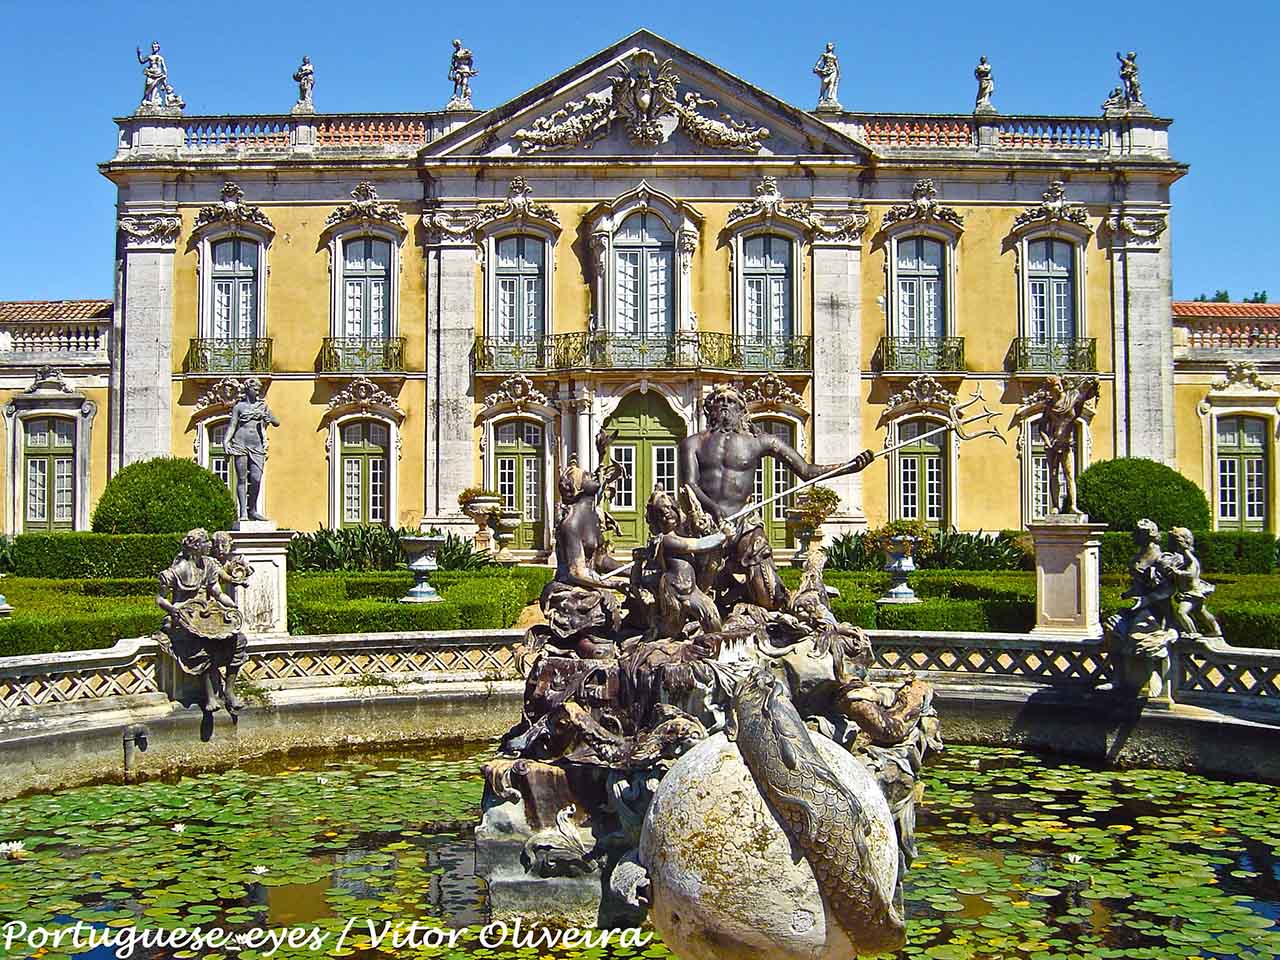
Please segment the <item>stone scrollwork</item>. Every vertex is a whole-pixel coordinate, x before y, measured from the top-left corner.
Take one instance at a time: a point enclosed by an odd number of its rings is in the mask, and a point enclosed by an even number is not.
[[[775,373],[771,371],[765,375],[757,379],[744,389],[742,397],[751,406],[757,405],[774,409],[786,406],[803,407],[803,397],[788,385]]]
[[[195,412],[204,413],[213,409],[228,408],[238,400],[243,391],[243,382],[237,378],[224,377],[198,397],[195,403]]]
[[[1013,223],[1015,231],[1034,226],[1043,225],[1068,224],[1088,230],[1088,211],[1084,206],[1070,204],[1067,200],[1063,181],[1056,180],[1051,182],[1043,195],[1042,203],[1018,215]]]
[[[32,383],[24,389],[23,394],[29,395],[41,392],[53,392],[65,394],[71,394],[75,392],[68,383],[60,370],[50,365],[43,365],[38,368]]]
[[[329,415],[347,411],[367,413],[376,412],[391,416],[398,423],[404,419],[405,412],[399,405],[396,399],[367,377],[358,377],[341,390],[334,394],[328,402]]]
[[[909,202],[893,206],[885,216],[882,225],[886,227],[905,222],[924,222],[933,221],[947,225],[959,230],[963,228],[964,218],[952,208],[941,205],[938,200],[938,194],[932,178],[923,178],[916,181]]]
[[[787,201],[779,189],[777,177],[764,175],[754,189],[755,196],[735,206],[726,218],[726,227],[733,228],[755,221],[766,223],[777,221],[787,222],[806,233],[815,241],[848,242],[859,238],[869,222],[866,213],[858,209],[848,215],[837,211],[816,210],[810,202]]]
[[[535,201],[532,197],[532,190],[525,177],[517,176],[510,181],[507,198],[503,201],[480,206],[475,227],[483,228],[502,223],[510,222],[521,223],[531,222],[538,223],[554,231],[558,231],[560,227],[560,220],[553,208],[546,204]]]
[[[431,206],[424,210],[422,218],[430,242],[434,244],[446,244],[461,245],[474,244],[477,239],[477,228],[480,223],[480,217],[474,211],[460,208],[445,208],[437,206]]]
[[[1245,392],[1257,391],[1262,392],[1269,392],[1275,389],[1274,384],[1262,378],[1253,362],[1234,360],[1227,363],[1225,375],[1215,380],[1212,385],[1213,391],[1228,391],[1233,389]]]
[[[901,391],[890,396],[887,401],[884,417],[890,419],[909,411],[927,408],[944,409],[951,410],[958,402],[957,396],[932,377],[927,375],[922,375],[909,382]]]
[[[269,232],[274,232],[274,228],[270,220],[260,207],[245,202],[243,190],[233,182],[227,180],[222,187],[219,202],[201,207],[193,226],[197,231],[210,226],[221,224],[228,224],[237,227],[247,225],[255,226]]]
[[[508,405],[518,412],[523,412],[531,405],[546,407],[551,405],[547,396],[535,388],[531,380],[523,374],[517,374],[503,380],[495,391],[484,398],[483,406],[487,409]]]
[[[364,223],[381,222],[400,230],[404,229],[403,216],[394,202],[381,201],[375,188],[369,181],[362,181],[350,193],[353,202],[338,207],[326,218],[325,225],[326,229],[348,222],[359,222]]]
[[[620,73],[609,78],[611,89],[587,94],[583,99],[566,102],[562,108],[515,133],[522,150],[531,153],[578,147],[587,148],[605,137],[616,122],[622,122],[631,143],[641,147],[657,147],[679,128],[701,145],[757,153],[770,133],[767,128],[755,126],[722,113],[718,119],[706,115],[702,109],[718,109],[718,103],[690,90],[679,93],[680,79],[669,58],[661,62],[651,50],[641,50],[620,64]]]
[[[181,230],[181,218],[175,214],[143,214],[119,217],[118,228],[124,235],[127,243],[131,246],[150,244],[171,244],[175,242]]]
[[[1108,227],[1119,238],[1138,246],[1154,246],[1168,227],[1167,218],[1162,214],[1123,214],[1117,213],[1108,220]]]

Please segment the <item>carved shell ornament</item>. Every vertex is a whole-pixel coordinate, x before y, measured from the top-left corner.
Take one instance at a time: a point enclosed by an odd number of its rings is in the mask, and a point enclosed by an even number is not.
[[[1056,180],[1051,182],[1044,194],[1042,203],[1018,215],[1013,223],[1015,229],[1042,223],[1068,223],[1083,227],[1088,226],[1088,213],[1085,207],[1067,203],[1064,181]]]
[[[937,191],[932,178],[923,178],[916,181],[910,201],[895,206],[885,215],[882,225],[887,227],[900,222],[934,221],[950,225],[958,229],[963,229],[964,218],[952,208],[939,204]]]
[[[517,412],[523,412],[531,405],[547,407],[551,405],[546,395],[536,389],[530,379],[522,374],[517,374],[503,380],[495,391],[484,398],[483,406],[488,409],[507,404],[511,405]]]
[[[327,228],[350,221],[369,222],[383,222],[403,230],[404,224],[403,217],[395,203],[381,201],[376,190],[370,182],[362,181],[350,193],[353,202],[338,207],[328,217],[325,222]]]
[[[932,377],[925,375],[913,379],[902,391],[889,396],[886,406],[891,411],[908,405],[915,406],[932,406],[952,408],[959,402],[957,396]]]
[[[771,371],[748,385],[742,393],[743,400],[749,404],[758,404],[771,408],[789,405],[798,407],[803,405],[803,397],[789,386],[775,373]]]
[[[196,230],[210,225],[224,223],[235,225],[255,225],[269,231],[273,231],[273,225],[261,208],[245,202],[243,190],[234,182],[228,181],[223,184],[219,202],[202,207],[197,216],[194,225]]]
[[[706,115],[703,110],[716,110],[719,103],[691,90],[679,91],[681,81],[669,58],[659,63],[655,52],[642,49],[620,64],[620,73],[609,78],[610,89],[587,94],[583,99],[566,102],[563,107],[514,134],[524,152],[532,153],[578,147],[587,148],[607,136],[615,123],[622,123],[631,142],[639,147],[655,147],[666,141],[677,128],[703,146],[757,153],[770,134],[768,128],[755,126],[722,113],[717,118]]]

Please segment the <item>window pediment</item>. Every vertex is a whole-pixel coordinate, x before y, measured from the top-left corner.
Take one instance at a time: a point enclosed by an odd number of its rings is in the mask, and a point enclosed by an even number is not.
[[[358,377],[330,398],[322,423],[327,425],[335,420],[353,415],[368,415],[388,420],[399,426],[407,415],[396,399],[367,377]]]
[[[367,228],[377,225],[391,230],[401,237],[407,232],[402,214],[394,202],[382,201],[373,185],[368,181],[362,181],[350,193],[352,203],[338,206],[326,219],[323,233],[328,234],[343,228]]]
[[[558,237],[561,227],[559,217],[552,207],[532,199],[532,190],[525,177],[515,177],[510,181],[506,201],[481,205],[474,228],[478,235],[492,234],[508,228],[519,229],[530,227],[539,227],[553,237]]]
[[[959,401],[956,395],[931,376],[923,375],[912,380],[900,391],[890,396],[879,420],[879,427],[906,416],[934,414],[950,419],[955,408]]]
[[[952,208],[940,204],[933,178],[923,178],[916,181],[910,201],[893,206],[885,215],[881,224],[882,230],[898,233],[921,227],[938,229],[953,238],[963,231],[964,217]]]
[[[810,202],[788,201],[780,192],[776,176],[763,176],[754,189],[755,196],[735,206],[726,219],[725,232],[740,233],[756,228],[772,229],[780,227],[814,242],[840,243],[853,241],[860,237],[868,222],[866,214],[858,209],[848,213],[841,211],[819,210]]]
[[[1019,214],[1016,218],[1010,235],[1015,238],[1027,235],[1039,230],[1065,233],[1081,240],[1088,238],[1093,232],[1089,224],[1089,213],[1083,205],[1072,204],[1067,201],[1063,180],[1056,180],[1051,182],[1043,195],[1042,203]]]
[[[243,190],[234,182],[228,181],[223,184],[219,201],[201,208],[196,217],[193,227],[193,235],[209,233],[221,228],[227,232],[236,233],[247,232],[269,240],[274,234],[274,225],[260,207],[245,202]]]

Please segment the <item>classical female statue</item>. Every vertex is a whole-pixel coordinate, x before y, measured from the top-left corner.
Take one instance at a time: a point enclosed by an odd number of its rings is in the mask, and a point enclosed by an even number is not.
[[[820,56],[812,71],[820,78],[819,108],[824,106],[839,107],[838,90],[840,75],[840,67],[838,59],[834,51],[834,43],[827,43],[825,50]]]
[[[152,42],[149,55],[143,56],[140,47],[135,49],[139,63],[144,66],[144,91],[141,103],[160,107],[164,105],[166,92],[171,90],[168,84],[166,62],[160,51],[160,45],[157,40]]]
[[[261,398],[262,386],[258,379],[250,378],[244,382],[241,399],[233,406],[224,444],[227,455],[235,458],[236,488],[240,520],[266,520],[257,510],[266,457],[266,430],[268,425],[278,427],[280,423]]]
[[[183,539],[181,551],[169,568],[160,573],[156,603],[167,615],[161,629],[167,646],[182,671],[202,680],[201,707],[209,715],[217,710],[219,696],[230,713],[236,713],[244,707],[233,691],[237,676],[247,657],[247,639],[242,629],[243,619],[233,599],[222,588],[224,565],[211,555],[211,540],[206,530],[199,528],[190,531]]]
[[[296,107],[313,106],[313,92],[315,81],[315,74],[314,67],[311,63],[308,56],[304,55],[301,64],[293,75],[293,80],[298,83],[299,91]]]
[[[974,76],[978,84],[975,106],[975,112],[994,112],[994,107],[991,101],[994,90],[994,81],[992,73],[992,68],[985,56],[981,56],[979,62],[975,68]]]

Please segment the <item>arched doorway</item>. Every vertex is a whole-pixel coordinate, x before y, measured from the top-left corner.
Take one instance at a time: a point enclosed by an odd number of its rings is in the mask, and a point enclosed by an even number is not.
[[[615,537],[614,546],[622,548],[637,546],[646,540],[648,534],[644,519],[644,507],[652,491],[659,486],[674,493],[678,488],[677,446],[686,433],[685,424],[660,394],[652,390],[646,393],[634,392],[626,396],[604,424],[604,429],[618,436],[609,449],[610,460],[622,467],[624,472],[608,509],[621,528],[621,533]]]

